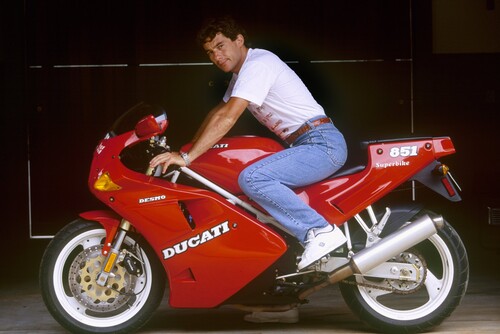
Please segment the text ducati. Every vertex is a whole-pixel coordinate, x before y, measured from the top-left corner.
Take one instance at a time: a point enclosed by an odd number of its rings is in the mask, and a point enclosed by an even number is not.
[[[208,230],[206,230],[186,240],[180,242],[171,247],[167,248],[162,251],[164,259],[168,259],[178,254],[180,254],[186,251],[190,248],[195,248],[202,244],[220,236],[230,231],[228,223],[230,222],[226,221]]]

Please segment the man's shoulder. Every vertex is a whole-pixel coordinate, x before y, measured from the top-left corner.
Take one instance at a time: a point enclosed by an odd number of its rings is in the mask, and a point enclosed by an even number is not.
[[[276,55],[272,52],[268,50],[256,48],[254,49],[249,49],[249,60],[268,60],[279,61],[279,59],[277,55]]]
[[[251,49],[249,53],[249,57],[247,59],[247,66],[250,68],[262,68],[268,70],[276,71],[280,71],[283,67],[284,63],[279,57],[270,51],[263,49]]]

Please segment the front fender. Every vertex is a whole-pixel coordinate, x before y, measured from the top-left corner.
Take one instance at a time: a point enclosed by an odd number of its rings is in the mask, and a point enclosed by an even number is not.
[[[105,228],[106,232],[106,239],[102,250],[102,254],[105,255],[109,254],[109,252],[122,218],[113,211],[107,210],[95,210],[93,211],[89,211],[82,213],[80,213],[80,217],[90,221],[95,221],[101,224]]]

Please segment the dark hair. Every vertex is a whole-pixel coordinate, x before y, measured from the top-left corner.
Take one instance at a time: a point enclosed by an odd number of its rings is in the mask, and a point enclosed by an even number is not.
[[[219,18],[211,18],[205,21],[198,33],[197,37],[197,41],[200,46],[203,46],[206,42],[210,41],[215,37],[217,33],[221,33],[225,36],[234,41],[240,33],[246,40],[246,32],[233,18],[229,16]]]

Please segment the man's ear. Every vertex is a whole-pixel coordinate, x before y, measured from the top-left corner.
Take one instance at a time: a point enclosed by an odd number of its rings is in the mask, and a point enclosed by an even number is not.
[[[245,42],[243,35],[239,34],[238,34],[236,38],[236,42],[238,43],[238,46],[242,46],[246,43]]]

